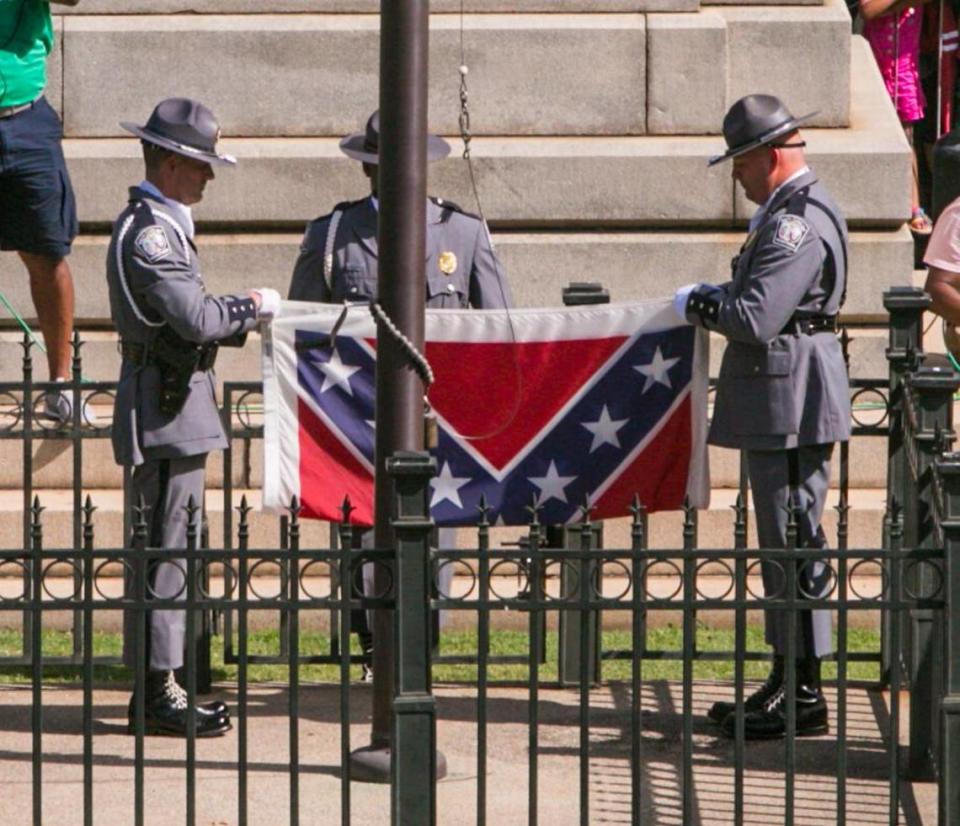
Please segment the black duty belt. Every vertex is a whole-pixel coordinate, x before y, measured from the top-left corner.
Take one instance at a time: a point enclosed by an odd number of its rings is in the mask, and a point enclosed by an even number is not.
[[[839,330],[838,315],[824,315],[798,316],[794,315],[787,323],[780,332],[781,335],[813,335],[823,332],[837,333]]]
[[[150,358],[149,348],[145,344],[134,342],[120,341],[120,352],[123,359],[137,366],[149,366],[154,363]],[[196,366],[196,370],[205,371],[213,368],[215,364],[218,348],[217,344],[209,344],[200,348],[200,356]]]

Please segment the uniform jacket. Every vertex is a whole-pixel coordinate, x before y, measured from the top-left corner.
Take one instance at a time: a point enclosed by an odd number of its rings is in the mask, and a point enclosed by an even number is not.
[[[808,316],[837,314],[846,286],[846,224],[838,208],[811,171],[782,186],[734,260],[731,281],[719,286],[702,286],[693,292],[687,305],[687,319],[723,334],[729,340],[722,360],[709,439],[711,444],[742,449],[782,449],[849,440],[851,419],[848,380],[840,344],[832,330],[809,335],[797,332],[791,320]]]
[[[253,300],[246,296],[215,297],[207,294],[202,281],[196,246],[165,205],[150,194],[136,187],[130,189],[130,203],[115,223],[107,258],[107,275],[112,319],[122,340],[148,346],[165,326],[185,341],[200,344],[216,342],[249,330],[256,325],[257,314]],[[112,439],[117,463],[136,466],[147,460],[194,455],[225,447],[227,443],[215,397],[215,377],[212,370],[194,372],[187,399],[180,413],[168,417],[159,412],[159,372],[155,366],[139,366],[123,360],[115,404]]]
[[[369,198],[338,205],[334,212],[308,223],[289,291],[289,299],[338,303],[377,297],[378,258],[377,239],[377,212]],[[426,258],[425,265],[427,306],[438,308],[474,308],[494,309],[509,306],[511,302],[509,287],[481,220],[446,202],[430,199],[427,204]],[[340,216],[326,269],[324,259],[328,252],[327,238],[332,216],[339,212]]]

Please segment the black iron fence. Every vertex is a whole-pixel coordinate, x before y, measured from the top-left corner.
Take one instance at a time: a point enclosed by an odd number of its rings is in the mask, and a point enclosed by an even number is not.
[[[250,676],[253,666],[284,666],[287,812],[273,811],[271,822],[356,822],[350,753],[358,744],[350,726],[357,692],[350,675],[362,656],[349,650],[352,610],[389,610],[395,618],[394,776],[390,807],[394,823],[506,822],[492,801],[504,792],[490,787],[491,742],[501,721],[490,698],[506,690],[523,711],[510,722],[524,726],[525,777],[512,777],[512,822],[557,823],[549,774],[560,756],[576,765],[565,786],[564,822],[750,823],[756,809],[787,825],[809,819],[812,782],[819,822],[921,822],[909,781],[936,780],[940,824],[960,823],[960,572],[953,571],[960,548],[960,454],[952,454],[952,402],[960,382],[948,365],[922,353],[921,317],[928,299],[916,290],[894,290],[886,296],[889,323],[888,378],[853,382],[854,401],[871,399],[874,414],[855,422],[855,436],[888,445],[888,492],[882,542],[876,547],[849,548],[849,451],[841,449],[838,518],[834,547],[828,551],[797,548],[796,514],[789,515],[790,552],[748,548],[746,482],[731,515],[731,547],[701,547],[696,510],[684,511],[681,548],[651,549],[644,503],[634,502],[628,547],[606,548],[586,506],[579,523],[562,531],[541,524],[536,504],[517,544],[497,547],[485,512],[480,509],[473,548],[432,550],[427,498],[432,470],[427,456],[395,456],[397,549],[355,551],[348,502],[324,549],[305,544],[296,501],[276,526],[277,541],[260,548],[250,541],[252,508],[235,483],[253,479],[253,444],[262,436],[256,384],[227,384],[223,409],[232,444],[224,456],[223,535],[205,537],[201,509],[192,507],[183,585],[177,600],[157,600],[149,590],[150,573],[163,551],[148,548],[145,517],[137,503],[127,503],[122,542],[112,548],[99,541],[95,497],[83,489],[84,444],[108,436],[110,427],[82,428],[80,398],[112,393],[112,384],[83,384],[78,343],[73,382],[74,426],[52,432],[35,417],[49,385],[33,382],[29,344],[25,344],[23,382],[0,384],[0,405],[8,418],[0,438],[23,441],[23,546],[0,550],[0,627],[20,624],[20,650],[0,656],[0,672],[19,669],[30,677],[31,822],[62,822],[42,817],[51,762],[45,748],[45,675],[51,666],[74,666],[81,691],[82,778],[77,823],[101,823],[94,780],[97,749],[95,666],[119,664],[117,657],[94,656],[95,619],[108,613],[128,612],[143,650],[148,609],[186,607],[189,639],[184,680],[191,704],[208,685],[211,632],[222,632],[223,662],[236,665],[233,811],[239,824],[257,822],[251,807]],[[836,647],[829,684],[830,733],[814,739],[798,738],[794,705],[796,657],[788,650],[787,736],[773,747],[745,741],[743,701],[752,688],[749,665],[768,656],[747,646],[751,611],[783,611],[795,632],[800,609],[827,608],[836,616]],[[318,819],[303,812],[303,769],[312,760],[301,744],[301,703],[317,686],[301,684],[301,669],[319,663],[336,668],[339,812]],[[470,667],[467,721],[476,743],[460,772],[473,778],[469,802],[459,789],[454,807],[437,794],[437,718],[446,727],[445,690],[432,692],[432,671],[447,664]],[[68,547],[47,548],[43,507],[32,487],[33,444],[37,439],[69,439],[73,453],[73,541]],[[133,800],[119,819],[144,824],[149,778],[142,698],[134,707]],[[472,651],[449,652],[435,639],[429,612],[440,608],[477,632]],[[197,743],[191,726],[183,759],[185,823],[198,823]],[[44,652],[44,619],[54,611],[72,614],[72,651],[61,657]],[[249,650],[250,617],[261,611],[276,615],[280,649],[270,655]],[[736,701],[734,737],[724,741],[701,717],[706,703],[722,696]],[[493,653],[497,621],[509,613],[522,618],[523,653]],[[882,616],[880,642],[868,651],[851,651],[851,629],[868,614]],[[330,631],[326,650],[305,653],[301,644],[302,619],[320,614]],[[804,566],[825,563],[832,587],[816,599],[798,587]],[[392,585],[385,594],[363,594],[359,572],[365,563],[389,568]],[[704,645],[704,616],[725,618],[732,629],[732,647]],[[650,631],[659,616],[669,616],[679,631],[676,646],[658,647]],[[749,779],[762,771],[775,773],[775,815]],[[782,588],[764,594],[756,576],[763,560],[780,567]],[[602,632],[610,616],[626,617],[627,645],[610,645]],[[701,664],[732,663],[732,680],[726,684],[697,677]],[[556,745],[557,692],[562,692],[573,737]],[[668,814],[653,776],[672,753]],[[873,721],[869,738],[851,707],[868,694]],[[598,799],[597,787],[611,788],[610,763],[623,767],[614,797]],[[557,678],[544,679],[547,644],[558,648]],[[879,679],[864,684],[850,669],[872,663]],[[620,661],[629,669],[612,684],[604,669]],[[667,661],[678,665],[670,679],[650,674]],[[445,566],[456,568],[455,586],[443,592]],[[143,698],[144,665],[129,676]],[[108,586],[120,571],[129,579],[125,591]],[[504,684],[497,667],[522,666]],[[557,642],[546,636],[552,617],[559,617]],[[909,712],[901,712],[902,691],[909,690]],[[866,811],[861,785],[871,781]]]

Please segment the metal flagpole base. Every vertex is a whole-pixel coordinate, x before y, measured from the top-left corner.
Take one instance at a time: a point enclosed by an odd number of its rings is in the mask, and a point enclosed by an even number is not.
[[[353,751],[350,755],[350,774],[351,780],[359,782],[389,784],[391,780],[391,750],[389,746],[380,746],[370,745]],[[436,751],[436,780],[443,779],[447,774],[447,761],[442,752]]]

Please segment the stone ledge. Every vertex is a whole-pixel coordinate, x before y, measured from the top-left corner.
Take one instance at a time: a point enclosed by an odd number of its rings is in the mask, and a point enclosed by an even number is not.
[[[572,281],[595,280],[608,288],[614,301],[642,300],[669,295],[678,287],[691,282],[718,282],[728,278],[730,261],[743,242],[744,232],[674,232],[494,233],[495,239],[517,306],[561,305],[561,290]],[[254,286],[271,286],[286,295],[301,239],[300,233],[222,235],[201,233],[198,238],[207,289],[216,294],[242,292]],[[889,287],[911,284],[913,241],[907,229],[890,232],[868,231],[852,233],[850,254],[851,274],[845,313],[858,316],[883,318],[882,292]],[[80,236],[70,258],[76,284],[76,316],[80,325],[109,324],[109,306],[104,272],[108,238],[105,234]],[[11,253],[0,254],[0,280],[10,301],[20,312],[33,317],[28,281],[19,259]]]
[[[68,137],[104,137],[127,134],[117,125],[121,120],[145,121],[155,101],[174,93],[202,99],[217,113],[225,134],[252,137],[337,136],[360,129],[377,103],[380,19],[378,15],[228,15],[160,16],[76,16],[65,21],[64,44],[65,127]],[[473,131],[477,134],[641,134],[645,132],[646,53],[644,16],[639,14],[467,15],[464,19]],[[431,16],[431,128],[446,133],[457,133],[459,112],[460,15]],[[119,68],[137,84],[116,84]]]

